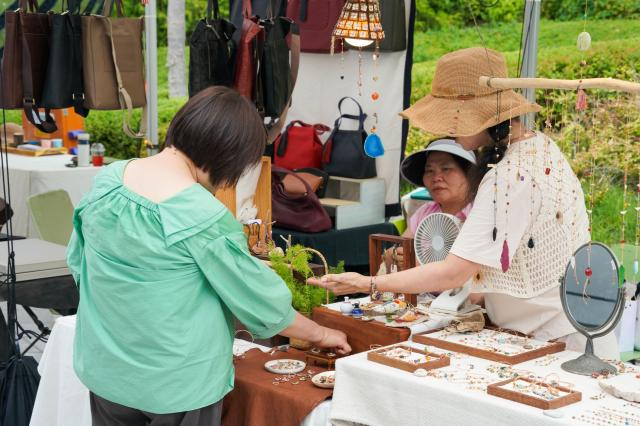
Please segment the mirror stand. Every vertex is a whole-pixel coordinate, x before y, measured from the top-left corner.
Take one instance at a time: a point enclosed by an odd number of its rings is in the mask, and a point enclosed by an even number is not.
[[[603,361],[594,355],[593,342],[592,336],[587,333],[582,333],[587,338],[585,353],[577,358],[563,363],[561,364],[561,368],[566,371],[571,373],[590,376],[594,373],[600,373],[607,370],[611,374],[618,373],[615,367]]]

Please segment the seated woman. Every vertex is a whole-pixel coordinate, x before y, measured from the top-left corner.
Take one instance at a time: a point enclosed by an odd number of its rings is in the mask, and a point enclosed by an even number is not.
[[[473,171],[476,163],[475,153],[466,150],[452,139],[439,139],[430,143],[426,149],[412,154],[404,159],[401,165],[401,173],[404,179],[417,186],[426,186],[434,201],[428,201],[415,211],[409,219],[407,228],[402,235],[406,237],[413,237],[419,224],[428,216],[434,213],[446,213],[456,216],[463,222],[471,210],[473,195],[469,191],[469,177]],[[393,249],[388,249],[385,253],[385,259],[388,264],[392,263]],[[402,262],[402,249],[401,247],[396,250],[397,262]]]
[[[260,160],[267,139],[264,125],[254,106],[232,89],[224,87],[210,87],[193,96],[178,112],[170,124],[163,151],[151,157],[117,162],[103,169],[96,178],[92,189],[80,202],[74,213],[74,232],[68,248],[67,262],[80,291],[74,350],[74,370],[89,390],[93,425],[220,425],[223,397],[233,389],[234,375],[232,356],[235,316],[256,338],[267,338],[276,334],[307,340],[320,347],[334,348],[339,353],[348,353],[350,349],[344,333],[323,327],[295,312],[291,306],[291,293],[279,276],[249,253],[242,226],[213,194],[221,187],[236,184],[243,172]]]

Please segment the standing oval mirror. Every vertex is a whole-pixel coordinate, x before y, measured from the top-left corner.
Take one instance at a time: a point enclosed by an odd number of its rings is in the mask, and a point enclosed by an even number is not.
[[[562,368],[566,371],[577,374],[588,375],[606,370],[612,373],[616,372],[616,368],[604,362],[594,355],[593,346],[593,339],[607,334],[613,330],[619,321],[622,314],[624,303],[624,290],[618,286],[619,276],[618,263],[614,254],[605,245],[595,242],[591,242],[582,246],[575,252],[567,266],[561,285],[561,299],[564,310],[569,320],[576,329],[587,338],[585,353],[576,359],[563,363]]]

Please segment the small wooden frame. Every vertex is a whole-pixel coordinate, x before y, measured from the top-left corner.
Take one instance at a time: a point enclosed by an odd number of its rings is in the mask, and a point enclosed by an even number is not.
[[[513,365],[542,357],[546,355],[564,351],[566,346],[565,342],[548,342],[549,344],[543,347],[531,350],[515,355],[509,355],[501,354],[478,348],[473,346],[469,346],[431,336],[438,333],[444,329],[439,329],[415,335],[411,338],[415,342],[427,345],[431,345],[443,349],[466,354],[491,361]],[[485,329],[495,330],[522,337],[530,337],[518,332],[510,330],[499,329],[492,327],[486,327]]]
[[[382,262],[381,258],[383,243],[386,242],[400,245],[403,249],[403,264],[398,267],[399,271],[403,270],[410,269],[416,266],[416,258],[414,250],[413,238],[382,234],[373,234],[369,236],[369,255],[370,275],[375,276]],[[417,305],[417,294],[404,294],[405,301],[415,306]]]
[[[503,398],[545,410],[556,409],[578,402],[582,400],[582,393],[562,386],[552,386],[551,384],[541,383],[531,379],[522,377],[517,377],[487,386],[487,394]],[[553,388],[566,393],[566,394],[550,400],[520,392],[514,389],[510,389],[504,386],[518,380],[524,381],[549,388]]]
[[[437,354],[423,351],[419,349],[402,344],[398,345],[390,346],[373,350],[367,354],[367,359],[370,361],[375,362],[406,371],[413,372],[418,369],[422,369],[429,370],[437,368],[445,367],[450,365],[450,361],[449,357],[443,354]],[[422,363],[414,363],[388,357],[382,354],[382,353],[395,348],[399,348],[411,351],[411,352],[436,358],[434,360]]]
[[[326,366],[326,368],[330,370],[334,368],[335,362],[339,357],[336,353],[318,349],[319,348],[313,348],[305,352],[305,362],[309,365],[315,365]]]

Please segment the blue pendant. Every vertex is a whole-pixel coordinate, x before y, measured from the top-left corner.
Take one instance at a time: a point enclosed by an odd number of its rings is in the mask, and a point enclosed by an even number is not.
[[[384,147],[380,138],[376,133],[371,133],[366,137],[364,144],[364,150],[367,156],[374,158],[376,158],[384,155]]]

